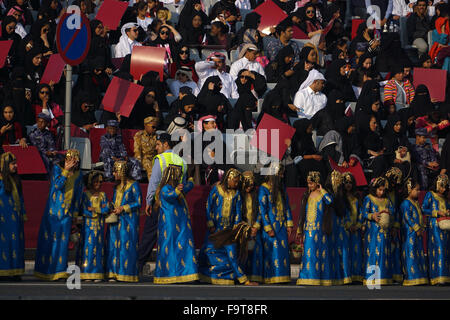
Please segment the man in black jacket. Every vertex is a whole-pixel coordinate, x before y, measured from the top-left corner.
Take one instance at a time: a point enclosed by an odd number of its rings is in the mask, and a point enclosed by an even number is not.
[[[427,14],[427,0],[418,0],[414,8],[414,13],[410,15],[407,21],[407,27],[408,41],[417,48],[419,52],[419,56],[427,52],[428,52],[428,45],[427,41],[428,33],[431,29],[430,28],[430,20]]]

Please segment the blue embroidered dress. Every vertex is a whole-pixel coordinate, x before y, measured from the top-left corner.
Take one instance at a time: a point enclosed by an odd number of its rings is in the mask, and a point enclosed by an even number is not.
[[[388,198],[379,199],[371,195],[367,195],[364,199],[362,210],[362,216],[366,223],[365,241],[364,239],[365,246],[363,270],[364,278],[363,284],[366,285],[369,279],[369,284],[374,284],[370,281],[373,278],[374,272],[370,266],[379,266],[379,279],[374,283],[379,285],[392,284],[393,280],[393,270],[392,251],[390,231],[382,228],[372,217],[374,213],[382,211],[384,209],[388,209],[390,213],[395,212],[391,202]],[[391,216],[391,222],[394,220]]]
[[[210,234],[208,229],[206,233],[205,240],[199,254],[199,268],[200,280],[214,284],[222,284],[233,285],[237,279],[240,283],[245,283],[248,279],[239,265],[237,248],[236,244],[226,245],[220,248],[215,248],[213,242],[208,239]],[[216,232],[229,228],[231,229],[240,222],[242,217],[241,210],[242,206],[240,192],[235,190],[224,190],[220,183],[216,183],[210,192],[207,203],[206,216],[208,228],[214,227]]]
[[[83,226],[81,232],[81,242],[80,249],[81,257],[79,265],[81,269],[81,279],[88,279],[92,280],[104,278],[104,223],[104,219],[109,210],[107,195],[101,191],[98,195],[94,195],[89,191],[84,191],[82,201]],[[95,212],[88,211],[89,207],[93,208]]]
[[[19,193],[16,183],[12,183],[12,190],[9,195],[5,190],[3,178],[0,178],[0,276],[19,276],[23,274],[25,269],[24,252],[24,229],[25,209],[23,199],[23,195]]]
[[[61,278],[67,278],[68,256],[68,247],[72,223],[72,219],[78,216],[80,211],[82,194],[83,188],[82,175],[79,170],[70,175],[69,172],[57,165],[55,165],[52,172],[48,201],[42,218],[39,233],[36,254],[34,275],[39,278],[46,280],[57,280]]]
[[[330,237],[323,232],[322,226],[324,210],[324,205],[330,205],[332,202],[332,196],[323,189],[321,189],[319,194],[315,196],[309,196],[306,207],[306,217],[303,229],[304,239],[304,248],[297,285],[322,285],[329,286],[335,284],[333,265],[331,258]]]
[[[428,284],[427,261],[425,257],[423,245],[423,236],[416,233],[420,230],[424,230],[425,226],[423,222],[422,214],[419,203],[416,201],[412,201],[406,198],[402,203],[400,208],[403,220],[404,238],[402,252],[404,275],[403,285],[407,286],[414,285]]]
[[[122,190],[119,186],[115,188],[112,202],[115,208],[123,206],[124,211],[118,216],[118,223],[110,224],[106,236],[106,278],[110,278],[121,281],[134,282],[138,282],[137,251],[138,247],[139,229],[139,214],[142,201],[140,187],[138,183],[132,180],[128,180],[125,187]]]
[[[333,216],[333,228],[331,237],[330,241],[332,262],[332,268],[334,271],[334,285],[348,284],[352,282],[349,247],[349,235],[345,228],[347,224],[348,220],[347,216],[340,217],[335,214]]]
[[[161,205],[159,212],[158,239],[156,266],[154,279],[154,283],[163,284],[195,281],[199,279],[197,263],[193,236],[190,218],[187,203],[184,196],[179,196],[181,192],[169,185],[165,185],[160,191]],[[183,188],[183,194],[188,193],[194,186],[191,179]]]
[[[390,192],[388,196],[393,206],[394,210],[394,215],[393,213],[394,220],[393,227],[398,228],[399,232],[394,239],[391,239],[393,268],[393,279],[398,282],[402,282],[403,278],[401,254],[402,249],[401,232],[401,223],[402,219],[400,209],[400,202],[397,197],[395,192]]]
[[[259,189],[259,212],[261,216],[263,227],[262,237],[264,249],[263,253],[264,269],[264,283],[272,284],[277,283],[290,282],[291,280],[289,248],[287,227],[293,227],[293,223],[292,216],[289,204],[289,200],[286,192],[286,198],[284,203],[280,192],[276,195],[272,194],[271,188],[267,183],[263,183]],[[269,231],[274,231],[275,235],[274,237],[269,236]],[[278,197],[274,205],[272,200],[273,196]]]
[[[442,230],[439,228],[437,220],[438,216],[438,211],[446,212],[450,208],[448,201],[438,194],[430,191],[426,195],[423,201],[422,208],[423,212],[428,218],[428,252],[429,266],[428,266],[430,282],[433,285],[440,283],[450,283],[450,277],[449,260],[450,256],[449,247],[449,236],[448,231]]]

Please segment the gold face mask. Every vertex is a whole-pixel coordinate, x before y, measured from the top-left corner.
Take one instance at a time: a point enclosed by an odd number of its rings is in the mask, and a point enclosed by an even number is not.
[[[249,171],[245,171],[242,175],[242,186],[243,190],[245,190],[250,187],[254,187],[255,182],[255,178],[254,177],[253,172]]]

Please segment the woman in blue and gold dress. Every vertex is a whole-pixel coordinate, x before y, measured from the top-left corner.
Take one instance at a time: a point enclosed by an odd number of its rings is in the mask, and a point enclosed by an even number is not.
[[[356,191],[356,182],[354,176],[349,172],[347,172],[342,174],[343,180],[343,187],[345,199],[346,221],[345,228],[348,234],[349,240],[349,262],[352,280],[354,282],[363,282],[362,264],[363,262],[362,250],[361,225],[362,227],[361,220],[360,204],[361,202]]]
[[[106,277],[111,281],[138,282],[137,252],[139,232],[138,233],[139,221],[139,215],[141,204],[141,193],[139,184],[135,181],[128,178],[127,165],[126,161],[115,161],[113,172],[115,178],[118,183],[115,188],[112,203],[113,208],[112,213],[118,215],[118,222],[110,224],[106,235],[106,265],[105,269]]]
[[[391,243],[393,270],[393,280],[402,284],[403,280],[403,276],[401,260],[402,243],[401,226],[401,222],[402,220],[400,211],[401,197],[399,192],[402,186],[402,171],[396,167],[392,167],[386,172],[385,176],[388,182],[387,195],[393,206],[394,211],[393,216],[395,217],[395,221],[392,226],[391,231]]]
[[[316,171],[310,171],[307,178],[308,189],[303,196],[297,233],[297,236],[305,238],[303,239],[304,247],[297,285],[320,285],[329,286],[335,283],[331,257],[330,238],[333,224],[332,213],[330,206],[333,200],[331,196],[320,184],[320,173]]]
[[[383,177],[374,178],[369,187],[369,194],[364,199],[362,210],[362,218],[367,222],[367,229],[365,233],[365,246],[363,270],[364,278],[363,284],[384,285],[393,283],[393,277],[392,266],[393,268],[392,256],[391,235],[389,231],[390,225],[395,222],[392,216],[394,209],[391,202],[386,196],[387,180]],[[390,222],[382,227],[379,222],[385,223],[381,219],[382,213],[386,213],[390,215]],[[370,282],[373,277],[374,270],[370,266],[375,266],[379,267],[379,273],[375,283]]]
[[[1,155],[0,168],[0,265],[0,277],[10,277],[14,280],[20,280],[20,276],[24,273],[25,266],[24,255],[24,221],[26,221],[26,217],[21,185],[17,171],[17,162],[15,157],[12,153],[8,152]]]
[[[421,208],[428,219],[428,254],[429,264],[428,268],[430,281],[431,285],[450,283],[450,276],[449,261],[450,257],[449,246],[449,235],[448,231],[440,229],[437,218],[448,216],[450,207],[447,198],[449,186],[449,179],[447,175],[441,173],[435,180],[431,191],[426,194]]]
[[[242,186],[241,190],[242,202],[242,220],[246,222],[251,227],[250,240],[254,244],[253,248],[248,247],[248,256],[244,265],[244,270],[251,281],[263,282],[263,248],[261,230],[261,215],[258,214],[258,195],[254,176],[252,171],[246,171],[242,173]]]
[[[216,284],[234,285],[236,279],[240,284],[251,285],[255,284],[248,280],[247,276],[239,265],[237,247],[235,243],[229,244],[215,249],[214,243],[208,237],[214,233],[228,229],[232,229],[241,222],[242,215],[241,213],[242,203],[240,192],[238,191],[241,173],[237,170],[232,168],[224,175],[221,182],[216,183],[211,190],[208,198],[206,211],[207,229],[205,240],[199,254],[199,272],[201,281]]]
[[[81,240],[79,265],[81,269],[81,279],[88,281],[93,280],[99,283],[104,277],[104,219],[109,210],[108,200],[106,194],[101,190],[103,175],[100,171],[91,171],[87,176],[86,186],[87,190],[83,193],[82,202],[82,206],[83,224],[81,232]]]
[[[188,282],[194,281],[199,279],[194,242],[189,213],[185,196],[194,186],[192,177],[189,179],[186,185],[180,184],[182,173],[182,167],[174,165],[170,165],[164,170],[162,179],[155,195],[155,203],[153,209],[154,214],[159,212],[158,237],[158,245],[154,283],[161,284]]]
[[[264,283],[271,284],[289,282],[291,281],[290,272],[290,267],[289,244],[288,240],[293,228],[293,221],[288,197],[285,188],[282,184],[283,179],[284,169],[279,163],[270,165],[271,172],[266,177],[265,182],[259,187],[259,212],[263,225],[263,230],[262,237],[264,249],[263,253],[264,269]]]
[[[427,263],[424,252],[423,243],[423,237],[425,229],[425,225],[423,221],[422,213],[418,199],[421,186],[410,178],[406,183],[406,192],[408,196],[402,203],[400,207],[403,220],[404,238],[402,252],[404,275],[403,285],[406,286],[428,284]]]
[[[333,210],[333,225],[332,232],[329,243],[331,254],[331,268],[334,273],[333,280],[333,284],[336,285],[348,284],[352,282],[350,262],[349,243],[349,234],[345,228],[348,222],[346,212],[345,198],[343,188],[343,178],[341,173],[335,170],[333,170],[329,176],[325,185],[325,187],[333,199],[331,206]]]
[[[34,275],[39,278],[46,280],[55,280],[67,278],[68,256],[68,250],[69,238],[71,233],[72,219],[78,217],[81,207],[81,202],[83,187],[82,175],[79,169],[79,165],[80,158],[78,150],[72,149],[68,149],[63,165],[55,165],[52,172],[51,183],[49,192],[49,196],[44,214],[41,221],[36,254]]]

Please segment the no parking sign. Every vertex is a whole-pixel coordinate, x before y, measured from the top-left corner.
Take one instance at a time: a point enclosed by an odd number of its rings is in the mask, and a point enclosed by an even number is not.
[[[57,48],[59,53],[64,61],[72,66],[79,65],[86,57],[89,51],[91,38],[90,22],[79,10],[77,6],[71,13],[65,13],[58,23],[57,30]]]

